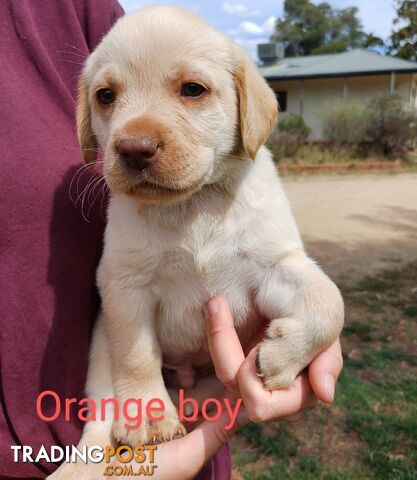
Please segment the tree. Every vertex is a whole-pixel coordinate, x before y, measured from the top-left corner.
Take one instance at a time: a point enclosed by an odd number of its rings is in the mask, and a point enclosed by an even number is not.
[[[386,49],[387,47],[384,41],[379,37],[378,37],[371,33],[367,34],[365,34],[365,35],[362,42],[362,47],[366,49],[378,48],[379,50],[385,52],[386,54]]]
[[[397,17],[394,21],[394,25],[399,29],[393,31],[390,38],[390,53],[400,58],[417,61],[417,4],[416,0],[397,0]]]
[[[343,52],[353,48],[370,48],[383,45],[383,41],[372,34],[364,34],[358,15],[358,9],[354,7],[342,9],[334,9],[326,2],[315,5],[309,0],[284,0],[284,17],[277,20],[275,27],[275,31],[270,40],[284,42],[286,56],[293,56]]]

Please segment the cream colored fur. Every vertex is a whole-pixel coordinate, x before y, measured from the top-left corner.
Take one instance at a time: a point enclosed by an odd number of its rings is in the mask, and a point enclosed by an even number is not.
[[[265,340],[261,343],[258,361],[266,389],[286,388],[318,352],[330,345],[339,335],[343,322],[343,303],[337,288],[305,252],[285,194],[269,151],[262,145],[276,122],[276,104],[274,95],[245,54],[193,14],[174,7],[150,7],[121,19],[89,58],[82,75],[77,116],[80,140],[88,163],[95,161],[91,148],[98,142],[105,155],[104,173],[112,194],[109,208],[104,250],[97,277],[103,304],[92,347],[87,394],[97,399],[114,395],[122,402],[129,397],[148,399],[159,396],[167,406],[166,419],[157,423],[144,422],[140,428],[131,431],[123,425],[125,421],[87,424],[81,443],[107,443],[114,440],[133,445],[153,440],[164,441],[184,432],[161,375],[163,356],[189,358],[197,369],[211,364],[205,333],[202,306],[211,297],[224,296],[231,308],[242,343],[246,345],[259,327],[260,316],[271,319]],[[163,149],[155,165],[141,173],[131,172],[122,165],[114,147],[117,140],[144,134],[162,139]],[[178,93],[183,82],[202,82],[209,90],[201,99],[184,99]],[[116,103],[110,108],[102,109],[95,99],[95,90],[108,86],[116,90]],[[64,467],[53,478],[95,478],[93,473]]]

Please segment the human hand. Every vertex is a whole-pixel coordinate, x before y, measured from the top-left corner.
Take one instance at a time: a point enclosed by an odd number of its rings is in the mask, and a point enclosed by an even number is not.
[[[243,398],[244,407],[240,409],[236,424],[228,431],[225,427],[230,423],[230,418],[224,415],[214,422],[204,421],[184,437],[161,444],[155,452],[155,463],[157,467],[152,477],[156,480],[184,480],[194,478],[207,462],[224,444],[228,442],[235,431],[248,421],[260,422],[287,417],[314,405],[320,400],[326,403],[331,403],[334,397],[335,385],[343,364],[339,339],[317,356],[308,367],[308,371],[300,374],[292,386],[285,390],[266,392],[256,369],[256,359],[257,347],[252,348],[246,358],[235,329],[232,316],[225,299],[215,298],[207,302],[205,309],[207,321],[206,327],[210,351],[215,368],[217,377],[225,385],[229,399]],[[137,468],[137,464],[130,463],[133,468]],[[254,341],[263,339],[261,335]]]
[[[208,461],[224,444],[228,442],[233,434],[241,425],[239,421],[230,429],[226,429],[230,421],[230,417],[224,413],[217,421],[204,421],[183,437],[157,445],[153,453],[153,462],[149,461],[150,455],[146,454],[147,460],[142,464],[138,464],[133,460],[129,462],[123,462],[114,457],[106,467],[112,469],[106,471],[105,475],[98,477],[102,480],[116,474],[119,479],[132,479],[131,474],[123,474],[126,468],[131,468],[134,475],[142,467],[146,468],[155,467],[152,474],[152,480],[193,480]],[[69,480],[82,477],[62,477]],[[90,475],[88,479],[98,478]]]
[[[257,423],[290,416],[318,403],[319,400],[326,403],[332,403],[334,396],[336,382],[343,365],[340,342],[336,341],[327,349],[316,356],[307,369],[298,376],[292,386],[284,390],[270,391],[265,390],[262,380],[257,373],[256,363],[257,347],[252,348],[246,358],[235,329],[233,319],[228,306],[223,298],[213,298],[205,305],[206,327],[210,351],[215,368],[217,377],[234,396],[242,398],[248,419]],[[241,415],[240,422],[245,421]]]

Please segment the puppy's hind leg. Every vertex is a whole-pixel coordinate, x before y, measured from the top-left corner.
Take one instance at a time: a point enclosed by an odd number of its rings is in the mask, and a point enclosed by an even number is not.
[[[302,252],[295,252],[285,257],[265,274],[256,298],[259,309],[271,322],[266,332],[266,336],[260,345],[257,361],[259,372],[262,376],[266,389],[273,390],[290,387],[296,377],[312,360],[317,354],[331,345],[340,334],[344,319],[344,310],[342,297],[336,286],[321,270],[317,265]]]
[[[101,412],[101,400],[107,398],[114,398],[111,376],[111,368],[107,338],[104,329],[104,324],[99,316],[95,329],[91,346],[86,388],[86,395],[94,400],[97,408],[96,415],[96,420],[87,422],[85,426],[77,448],[81,450],[84,446],[88,447],[97,446],[103,447],[112,445],[111,431],[114,415],[112,405],[108,405],[105,412]],[[78,458],[76,463],[64,463],[47,479],[54,480],[94,480],[102,479],[105,468],[104,462],[96,463],[89,462],[86,464]]]

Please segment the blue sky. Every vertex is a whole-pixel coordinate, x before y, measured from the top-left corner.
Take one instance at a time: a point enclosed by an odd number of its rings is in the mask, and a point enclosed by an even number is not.
[[[231,0],[227,1],[219,0],[164,0],[156,2],[151,0],[119,0],[127,12],[137,9],[143,6],[155,3],[164,4],[172,4],[185,7],[197,12],[219,30],[228,35],[232,40],[248,50],[253,57],[255,55],[256,44],[267,40],[273,28],[275,18],[283,14],[283,0]],[[359,9],[359,15],[365,30],[385,38],[390,34],[393,18],[395,17],[394,0],[328,0],[331,5],[337,8],[343,8],[356,5]]]

